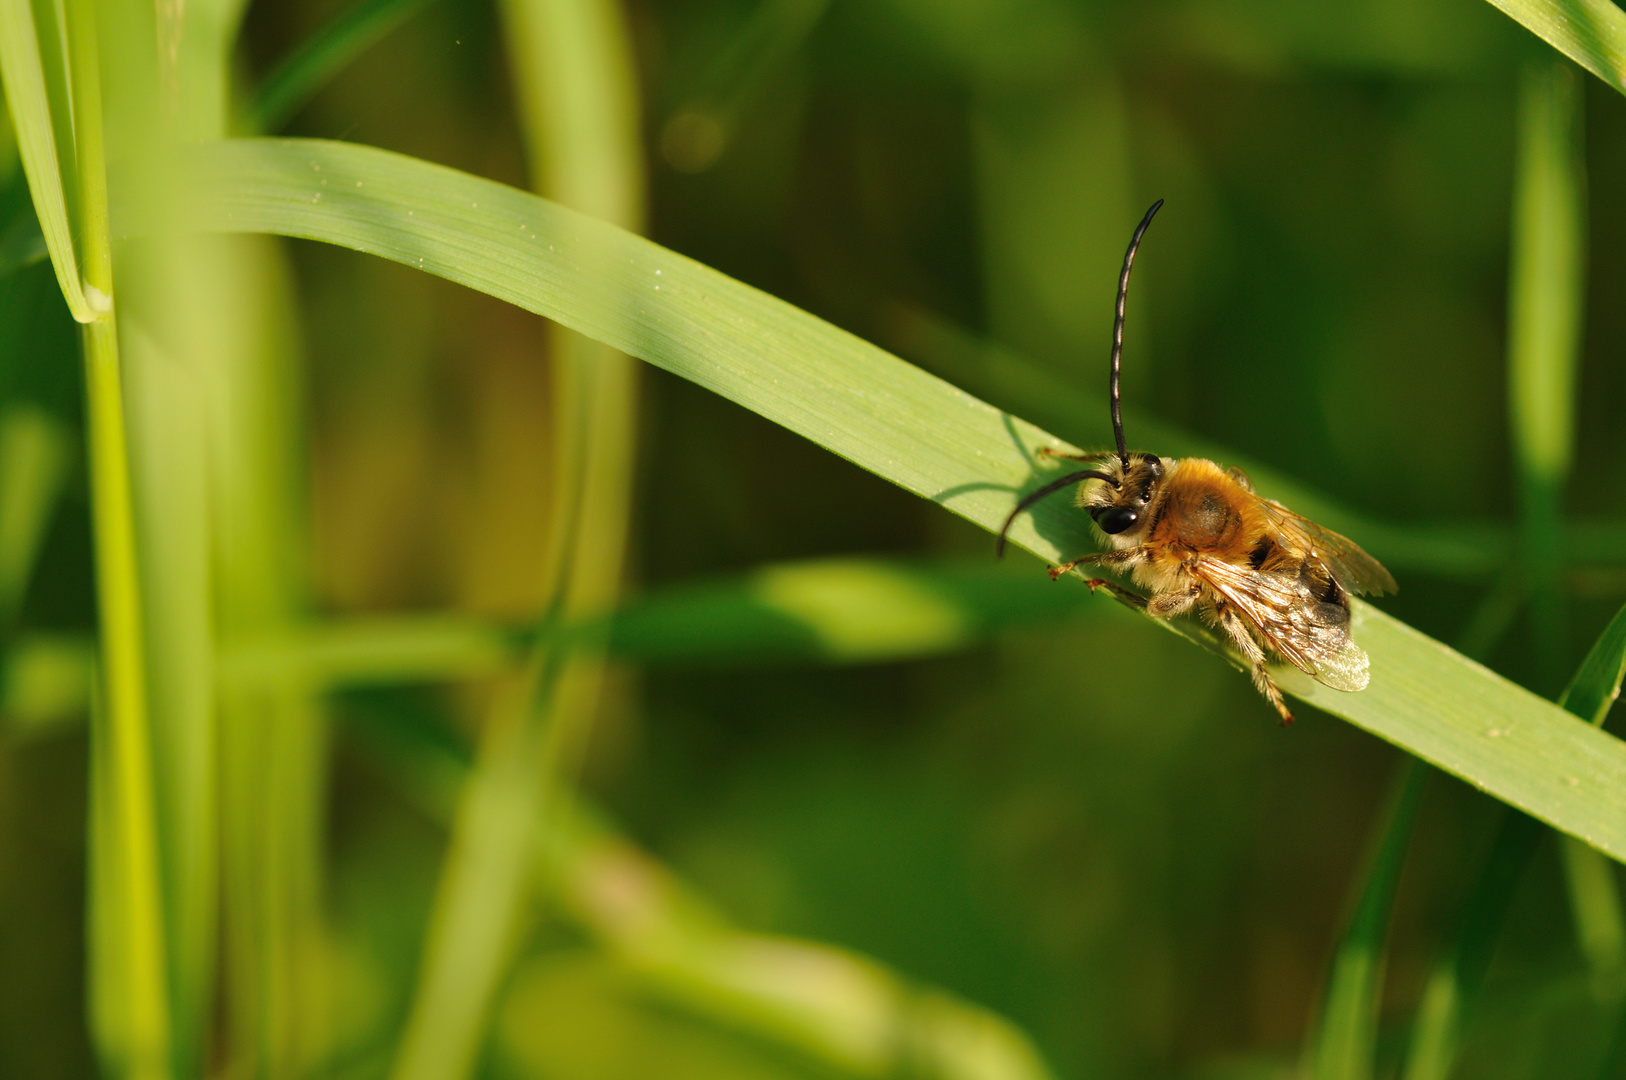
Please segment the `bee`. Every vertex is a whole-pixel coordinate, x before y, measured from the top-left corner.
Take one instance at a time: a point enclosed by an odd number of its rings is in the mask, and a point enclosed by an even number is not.
[[[1266,665],[1269,655],[1281,658],[1332,689],[1362,691],[1369,683],[1369,659],[1350,637],[1351,594],[1396,592],[1394,577],[1354,542],[1295,514],[1280,503],[1257,495],[1244,471],[1198,458],[1176,459],[1127,450],[1121,417],[1120,372],[1127,289],[1134,259],[1145,232],[1164,201],[1156,201],[1135,229],[1121,269],[1111,347],[1110,411],[1117,452],[1075,455],[1041,449],[1040,456],[1098,463],[1097,467],[1071,472],[1022,497],[1001,528],[996,549],[1002,556],[1008,530],[1017,516],[1037,502],[1071,485],[1080,484],[1077,501],[1111,549],[1050,568],[1051,579],[1087,564],[1126,572],[1151,595],[1145,597],[1098,577],[1089,581],[1092,590],[1104,586],[1156,618],[1170,618],[1195,610],[1225,633],[1249,666],[1255,687],[1275,707],[1284,726],[1294,719]]]

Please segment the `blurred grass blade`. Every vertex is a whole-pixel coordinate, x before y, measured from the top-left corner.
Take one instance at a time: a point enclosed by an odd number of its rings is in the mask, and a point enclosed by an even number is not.
[[[0,0],[0,73],[32,199],[61,290],[76,321],[89,322],[107,307],[105,293],[95,303],[86,295],[76,240],[75,220],[79,214],[73,129],[68,103],[73,99],[66,84],[67,60],[61,55],[62,27],[38,27],[30,0]],[[63,9],[47,5],[45,10],[59,14]],[[54,50],[42,56],[42,49]]]
[[[246,123],[249,131],[271,133],[283,127],[336,73],[433,0],[361,0],[335,17],[275,67],[266,78],[248,112]]]
[[[1462,1014],[1478,992],[1515,891],[1544,830],[1536,820],[1524,814],[1508,811],[1504,815],[1482,870],[1460,918],[1450,950],[1431,970],[1413,1030],[1402,1077],[1406,1080],[1448,1080],[1454,1067]]]
[[[1403,762],[1369,855],[1353,914],[1336,950],[1320,1016],[1307,1047],[1306,1073],[1315,1080],[1369,1080],[1374,1074],[1377,1025],[1383,991],[1386,941],[1395,897],[1422,795],[1432,770],[1413,757]]]
[[[1626,93],[1626,13],[1609,0],[1488,0],[1495,6],[1617,91]]]
[[[711,166],[726,151],[740,117],[765,79],[783,68],[823,18],[830,0],[758,0],[757,6],[721,50],[682,105],[677,108],[662,126],[660,137],[661,152],[670,165],[683,172],[700,172]]]
[[[1514,458],[1518,474],[1523,565],[1529,580],[1532,624],[1538,670],[1549,685],[1556,683],[1567,634],[1566,604],[1558,571],[1563,550],[1563,493],[1573,464],[1575,402],[1585,288],[1586,191],[1580,89],[1570,64],[1555,55],[1528,65],[1521,77],[1509,303],[1509,399]],[[1606,996],[1626,954],[1626,931],[1611,868],[1595,850],[1569,838],[1560,847],[1578,944]],[[1621,645],[1606,631],[1559,702],[1596,726],[1619,688]]]
[[[681,375],[992,531],[998,529],[1017,495],[1051,474],[1034,465],[1037,448],[1065,444],[819,319],[648,241],[511,188],[379,150],[317,141],[239,140],[198,148],[188,173],[198,184],[188,201],[199,229],[279,232],[353,247],[437,273],[564,323]],[[1626,762],[1623,744],[1368,605],[1356,604],[1354,634],[1371,658],[1372,685],[1360,694],[1335,692],[1292,670],[1275,669],[1287,692],[1352,722],[1618,858],[1626,858],[1626,808],[1616,796]],[[1017,520],[1011,541],[1057,561],[1094,547],[1086,516],[1053,499]],[[1220,648],[1199,623],[1158,621],[1157,626]],[[139,232],[142,208],[130,205],[125,228]]]
[[[0,237],[0,278],[32,265],[48,257],[49,253],[36,216],[29,212],[20,219]]]
[[[73,637],[31,635],[14,643],[0,658],[0,735],[15,740],[39,737],[64,728],[68,720],[82,720],[92,697],[96,651],[88,640]]]
[[[0,410],[0,633],[8,628],[22,602],[39,551],[64,484],[71,453],[68,435],[56,421],[39,409],[19,404]]]
[[[603,640],[610,654],[649,665],[729,665],[761,662],[870,663],[933,656],[962,650],[1003,629],[1101,613],[1102,609],[1076,590],[1057,588],[1042,575],[997,563],[925,564],[883,559],[829,559],[766,566],[738,579],[676,586],[626,603],[608,618],[560,628],[563,639]],[[226,643],[218,673],[223,692],[263,690],[290,682],[329,687],[430,681],[488,675],[513,661],[533,635],[529,629],[436,615],[327,621]]]
[[[562,829],[563,793],[573,784],[601,699],[605,675],[601,633],[566,643],[538,636],[523,674],[498,693],[482,734],[480,756],[456,818],[437,892],[412,1008],[391,1074],[397,1080],[460,1080],[474,1069],[495,1000],[520,944],[518,923],[533,829]],[[499,6],[533,185],[562,204],[631,230],[643,219],[643,164],[632,43],[619,0],[508,0]],[[639,364],[609,344],[555,322],[548,331],[553,439],[548,541],[535,572],[546,589],[541,605],[543,625],[602,615],[614,606],[620,589],[630,520]],[[583,249],[591,273],[608,269],[610,250]]]
[[[1572,67],[1559,56],[1545,56],[1527,66],[1520,81],[1517,154],[1510,263],[1508,396],[1518,495],[1522,565],[1528,578],[1534,646],[1542,688],[1550,694],[1559,688],[1565,656],[1565,607],[1559,575],[1564,547],[1563,494],[1573,461],[1575,399],[1585,285],[1585,174],[1581,154],[1580,95]]]
[[[820,943],[742,932],[662,865],[619,835],[588,806],[577,804],[535,833],[531,882],[551,905],[632,976],[641,995],[809,1058],[819,1066],[861,1076],[904,1076],[950,1080],[1046,1080],[1051,1074],[1028,1036],[1005,1018],[932,987],[914,985],[872,959]],[[432,818],[448,823],[470,769],[467,760],[443,744],[395,723],[366,723],[352,731],[408,799]],[[499,1023],[499,1039],[511,1051],[537,1046],[536,1029],[558,1023],[557,1014],[537,1014],[522,970]]]

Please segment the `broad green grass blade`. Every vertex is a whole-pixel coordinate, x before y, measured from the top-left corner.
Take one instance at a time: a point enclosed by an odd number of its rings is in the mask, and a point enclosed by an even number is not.
[[[0,633],[8,628],[19,607],[32,574],[34,564],[64,485],[71,456],[68,436],[59,423],[39,409],[16,404],[0,411]]]
[[[1373,1076],[1379,1009],[1381,1003],[1388,928],[1402,870],[1422,795],[1432,770],[1414,757],[1403,764],[1366,865],[1351,919],[1337,947],[1318,1024],[1307,1047],[1306,1073],[1315,1080],[1369,1080]]]
[[[77,172],[72,130],[59,130],[59,117],[65,116],[70,95],[63,79],[48,86],[47,72],[59,73],[64,69],[58,43],[62,40],[58,26],[46,27],[53,32],[41,35],[30,0],[5,0],[0,5],[0,70],[19,150],[46,245],[67,303],[76,320],[87,323],[106,310],[109,300],[106,293],[87,294],[75,240],[74,222],[78,215],[77,193],[71,190]],[[41,48],[58,49],[54,64],[46,64]],[[59,139],[67,139],[67,147],[59,146]],[[53,100],[59,112],[53,116]]]
[[[1488,0],[1495,6],[1617,91],[1626,93],[1626,13],[1609,0]]]
[[[1053,474],[1034,463],[1037,448],[1066,444],[812,316],[648,241],[511,188],[375,149],[313,141],[244,140],[200,148],[192,163],[194,227],[218,231],[273,232],[348,246],[430,271],[548,316],[708,388],[991,531],[998,528],[1018,494]],[[1354,695],[1330,690],[1293,671],[1277,671],[1286,690],[1389,741],[1618,858],[1626,858],[1626,808],[1616,796],[1626,772],[1626,746],[1367,604],[1356,607],[1354,634],[1372,659],[1372,686]],[[1016,522],[1011,540],[1046,558],[1070,557],[1095,546],[1083,515],[1053,499]],[[127,207],[124,229],[140,231],[142,208]],[[1201,637],[1199,625],[1170,623],[1171,631]]]
[[[324,84],[366,50],[428,4],[432,0],[362,0],[342,12],[275,67],[266,78],[247,115],[246,124],[250,131],[271,133],[282,127]]]

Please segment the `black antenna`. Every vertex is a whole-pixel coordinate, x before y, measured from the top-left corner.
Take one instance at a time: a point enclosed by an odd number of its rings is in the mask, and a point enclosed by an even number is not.
[[[1119,483],[1114,477],[1096,470],[1081,470],[1055,480],[1025,497],[1017,504],[1003,524],[996,543],[996,557],[1002,557],[1006,543],[1006,534],[1017,516],[1025,509],[1068,485],[1089,479],[1100,479],[1118,488]]]
[[[1119,459],[1126,469],[1129,463],[1121,416],[1120,393],[1120,368],[1127,292],[1133,261],[1144,234],[1155,215],[1165,202],[1160,198],[1150,207],[1134,232],[1126,253],[1120,276],[1113,332],[1109,389],[1111,417]]]

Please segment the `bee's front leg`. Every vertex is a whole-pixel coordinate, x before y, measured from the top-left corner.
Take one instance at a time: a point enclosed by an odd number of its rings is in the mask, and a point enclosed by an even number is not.
[[[1091,554],[1050,569],[1050,577],[1054,580],[1077,567],[1092,564],[1118,570],[1127,570],[1144,561],[1147,557],[1143,547],[1132,548]]]
[[[1092,592],[1099,588],[1105,588],[1115,595],[1121,602],[1133,607],[1144,609],[1149,605],[1147,599],[1106,579],[1094,578],[1086,582]]]

